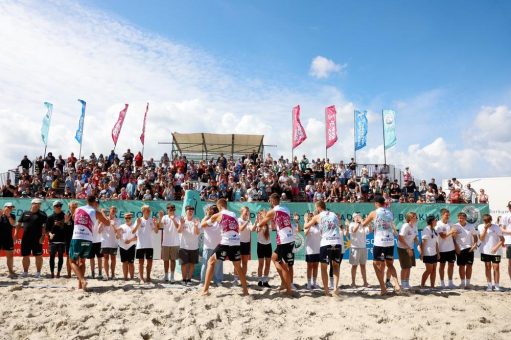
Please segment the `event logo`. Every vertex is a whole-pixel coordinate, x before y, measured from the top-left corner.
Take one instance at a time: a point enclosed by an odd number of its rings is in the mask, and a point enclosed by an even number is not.
[[[473,224],[480,222],[480,219],[481,215],[479,209],[476,208],[472,206],[467,206],[462,209],[462,212],[466,214],[467,216],[467,221],[468,223]]]
[[[305,246],[305,240],[304,236],[300,233],[299,233],[297,234],[296,234],[294,246],[293,251],[295,253],[297,253],[303,250]]]

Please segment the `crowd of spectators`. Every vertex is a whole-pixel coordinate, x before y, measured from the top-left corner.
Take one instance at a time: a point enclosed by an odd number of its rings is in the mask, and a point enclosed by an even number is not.
[[[107,156],[91,154],[88,158],[82,157],[78,160],[72,152],[67,158],[53,156],[50,151],[45,157],[39,155],[33,163],[26,155],[20,162],[20,170],[15,182],[8,180],[1,190],[2,197],[45,198],[74,198],[83,199],[94,193],[103,200],[181,200],[186,189],[200,190],[203,201],[215,201],[220,198],[241,202],[266,201],[272,193],[278,193],[283,201],[370,202],[377,195],[383,195],[388,203],[488,203],[488,197],[482,189],[478,195],[468,183],[465,187],[455,178],[449,181],[448,195],[432,178],[428,184],[425,179],[416,183],[408,167],[403,171],[401,185],[398,179],[390,180],[386,166],[369,168],[365,165],[358,165],[353,158],[347,163],[332,164],[328,159],[308,159],[305,154],[301,159],[295,156],[292,162],[282,156],[276,160],[269,154],[263,156],[255,151],[237,159],[220,154],[219,158],[197,161],[189,160],[184,156],[175,155],[171,159],[166,152],[157,162],[152,158],[145,160],[139,151],[136,155],[128,149],[121,157],[112,150]]]

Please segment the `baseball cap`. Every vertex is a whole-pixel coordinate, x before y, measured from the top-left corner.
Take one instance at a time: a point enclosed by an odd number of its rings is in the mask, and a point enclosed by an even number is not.
[[[63,206],[63,205],[62,201],[58,200],[57,200],[53,202],[53,207],[54,207],[61,206],[59,207]]]
[[[189,205],[188,204],[185,208],[186,212],[188,210],[195,210],[195,208],[193,206]]]
[[[14,206],[12,202],[7,202],[4,204],[4,208],[9,207],[13,207],[14,209]]]
[[[41,204],[42,202],[42,200],[38,198],[36,198],[32,200],[31,203],[32,204]]]

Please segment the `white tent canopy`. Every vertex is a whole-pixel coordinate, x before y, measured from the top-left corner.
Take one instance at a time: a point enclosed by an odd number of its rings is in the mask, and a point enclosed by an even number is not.
[[[207,157],[209,155],[216,155],[222,153],[226,155],[240,155],[250,153],[254,151],[259,154],[263,152],[263,143],[264,135],[232,134],[197,133],[180,133],[174,132],[172,135],[173,150],[177,150],[180,154],[201,154]]]

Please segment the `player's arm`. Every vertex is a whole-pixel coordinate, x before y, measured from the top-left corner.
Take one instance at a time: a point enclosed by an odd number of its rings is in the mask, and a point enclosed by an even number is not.
[[[364,227],[370,224],[375,219],[376,213],[375,211],[374,211],[370,213],[362,223],[362,227],[363,225]]]
[[[258,224],[258,226],[262,226],[266,225],[274,218],[275,214],[274,210],[272,209],[273,210],[269,210],[266,214],[261,220]]]

